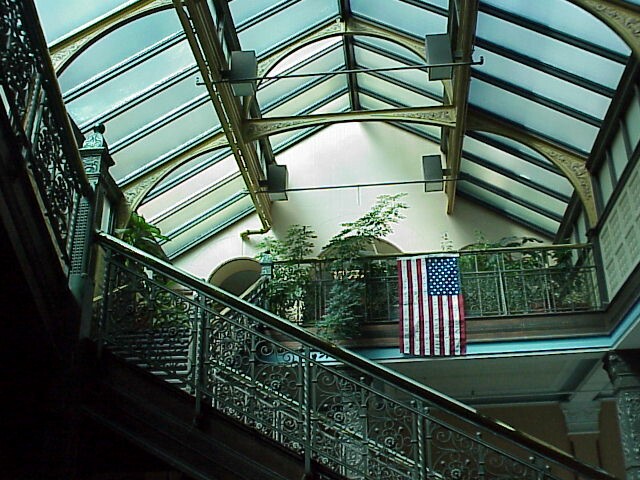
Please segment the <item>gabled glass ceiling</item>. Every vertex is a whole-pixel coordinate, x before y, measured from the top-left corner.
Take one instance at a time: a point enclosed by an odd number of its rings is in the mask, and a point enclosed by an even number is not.
[[[209,99],[175,10],[170,3],[122,22],[91,43],[58,76],[69,113],[84,133],[98,122],[106,123],[109,144],[116,163],[111,172],[126,191],[144,181],[151,173],[163,172],[140,209],[172,239],[164,246],[170,255],[178,256],[254,210],[229,148],[202,148],[223,131]],[[565,0],[480,0],[473,59],[484,58],[484,64],[473,66],[469,94],[469,112],[478,112],[587,157],[599,132],[631,51],[614,32],[589,13]],[[227,6],[242,50],[255,50],[260,60],[337,21],[355,19],[383,32],[383,36],[357,35],[332,35],[298,47],[267,73],[271,75],[381,68],[414,65],[425,60],[403,45],[403,38],[422,42],[426,33],[446,33],[450,8],[449,0],[230,0]],[[509,138],[484,132],[467,131],[464,141],[458,193],[552,237],[557,231],[574,188],[553,164],[525,145]],[[429,81],[427,74],[416,69],[262,81],[255,97],[263,118],[378,109],[442,105],[443,83]],[[128,11],[148,2],[116,0],[95,2],[36,0],[46,36],[53,49],[61,39],[90,28],[124,7]],[[316,126],[270,136],[271,147],[276,154],[323,127]],[[440,141],[441,127],[397,122],[396,126],[432,141]],[[224,9],[224,1],[212,0]]]

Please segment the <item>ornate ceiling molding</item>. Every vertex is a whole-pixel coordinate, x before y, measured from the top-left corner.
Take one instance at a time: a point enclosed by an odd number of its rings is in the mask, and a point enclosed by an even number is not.
[[[135,19],[148,14],[167,9],[172,8],[172,0],[141,0],[108,14],[96,22],[85,26],[80,30],[64,38],[55,44],[50,46],[50,55],[55,72],[59,75],[81,52],[106,34]]]
[[[640,7],[629,4],[624,4],[614,0],[568,0],[576,5],[586,10],[596,16],[616,32],[629,46],[637,58],[640,58]]]
[[[535,150],[557,166],[574,187],[584,207],[590,226],[595,227],[598,217],[591,174],[586,167],[586,158],[573,153],[566,149],[530,134],[521,129],[507,123],[477,112],[470,112],[467,118],[467,130],[483,131],[511,138]]]
[[[278,117],[249,120],[245,122],[243,130],[246,141],[253,141],[263,137],[292,130],[314,126],[348,122],[385,121],[395,121],[417,123],[450,127],[455,126],[456,110],[453,106],[439,106],[437,107],[425,107],[396,109],[374,110],[359,112],[350,112],[330,114],[323,114],[294,117]]]

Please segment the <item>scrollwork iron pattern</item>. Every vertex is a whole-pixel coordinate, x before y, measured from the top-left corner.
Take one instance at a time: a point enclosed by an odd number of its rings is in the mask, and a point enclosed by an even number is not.
[[[61,100],[54,105],[55,99],[60,97],[55,76],[45,58],[46,46],[36,32],[38,21],[33,12],[29,13],[25,2],[16,0],[1,0],[0,5],[0,40],[4,48],[0,51],[0,82],[4,104],[17,144],[21,146],[24,160],[31,171],[44,209],[64,261],[69,266],[73,221],[82,189],[78,174],[69,158],[69,150],[74,144],[73,139],[66,138],[63,124],[66,120]]]
[[[461,286],[463,291],[466,318],[474,318],[492,316],[513,316],[539,314],[595,311],[601,308],[595,266],[591,246],[575,246],[559,248],[542,248],[460,251]],[[397,278],[397,257],[372,258],[359,259],[346,273],[351,278],[363,283],[363,300],[359,314],[363,324],[382,323],[397,320],[398,311]],[[303,324],[313,326],[323,317],[331,289],[338,273],[330,262],[314,262],[309,264],[310,276],[304,306]],[[280,268],[277,262],[273,269]]]
[[[531,451],[508,443],[501,449],[491,433],[437,408],[429,402],[362,368],[335,358],[303,341],[298,337],[265,323],[241,310],[225,306],[209,294],[160,274],[148,266],[139,264],[125,254],[106,247],[109,279],[102,302],[104,341],[112,351],[204,398],[216,409],[297,453],[304,455],[347,478],[369,480],[441,479],[466,480],[482,478],[487,480],[528,479],[559,479],[556,473],[532,458]]]

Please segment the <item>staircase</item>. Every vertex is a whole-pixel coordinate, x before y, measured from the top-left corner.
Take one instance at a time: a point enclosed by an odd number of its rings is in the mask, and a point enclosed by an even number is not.
[[[330,344],[250,303],[226,293],[103,233],[96,236],[106,262],[106,277],[95,307],[97,341],[106,349],[102,356],[106,373],[99,389],[104,393],[87,406],[88,413],[195,478],[291,478],[408,479],[553,479],[576,478],[613,479],[607,472],[585,465],[567,454],[485,416],[463,404],[337,346]]]

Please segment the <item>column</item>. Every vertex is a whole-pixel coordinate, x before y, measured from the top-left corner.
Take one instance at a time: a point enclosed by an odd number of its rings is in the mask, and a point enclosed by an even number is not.
[[[621,350],[608,353],[604,360],[604,367],[608,374],[613,386],[621,435],[621,441],[625,463],[626,479],[631,480],[640,480],[640,350]]]

